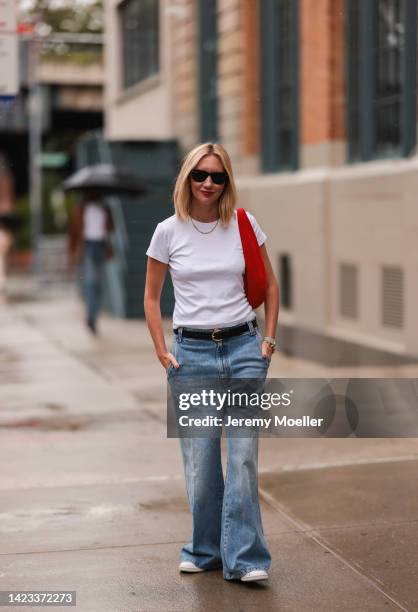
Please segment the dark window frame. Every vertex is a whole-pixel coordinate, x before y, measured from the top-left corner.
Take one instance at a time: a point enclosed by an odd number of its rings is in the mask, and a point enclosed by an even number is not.
[[[279,268],[280,298],[280,305],[285,309],[291,311],[293,308],[293,268],[291,255],[288,253],[281,253],[278,258]]]
[[[159,73],[160,69],[160,11],[159,0],[123,0],[118,7],[121,46],[122,80],[121,86],[124,91]],[[144,19],[141,23],[141,12]],[[138,20],[135,25],[134,19]]]
[[[217,21],[218,7],[218,0],[198,0],[197,9],[198,24],[199,28],[198,45],[198,58],[199,62],[198,77],[199,107],[199,130],[201,142],[216,142],[218,138],[218,96],[217,92],[218,80],[218,25]]]
[[[399,115],[396,115],[399,123],[399,141],[391,146],[386,143],[386,150],[379,144],[378,119],[376,108],[384,102],[384,96],[379,99],[378,82],[378,70],[383,68],[378,61],[379,53],[382,57],[383,46],[378,45],[379,25],[378,16],[379,0],[346,0],[346,49],[347,98],[346,113],[347,137],[347,158],[349,162],[356,162],[398,157],[408,157],[416,147],[417,95],[416,59],[417,55],[417,7],[416,0],[399,0],[402,17],[403,33],[403,43],[400,49],[400,66],[401,94]]]
[[[297,170],[299,166],[299,6],[299,0],[263,0],[260,4],[260,61],[261,91],[260,112],[261,164],[263,172],[271,172]],[[288,142],[286,148],[285,143],[286,137]]]

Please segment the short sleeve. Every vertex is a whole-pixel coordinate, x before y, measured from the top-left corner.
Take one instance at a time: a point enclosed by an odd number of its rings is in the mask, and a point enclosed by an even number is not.
[[[157,260],[167,264],[169,263],[169,255],[168,238],[166,232],[163,227],[161,223],[159,223],[156,228],[152,237],[150,244],[145,254]]]
[[[256,236],[259,247],[260,246],[266,241],[267,237],[260,227],[255,218],[252,214],[247,211],[247,215],[250,221]]]

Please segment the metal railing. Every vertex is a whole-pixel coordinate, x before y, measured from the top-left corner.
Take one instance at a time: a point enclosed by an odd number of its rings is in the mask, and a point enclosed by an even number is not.
[[[45,37],[39,38],[41,61],[68,62],[84,65],[92,63],[102,63],[104,38],[102,34],[91,34],[55,33]]]

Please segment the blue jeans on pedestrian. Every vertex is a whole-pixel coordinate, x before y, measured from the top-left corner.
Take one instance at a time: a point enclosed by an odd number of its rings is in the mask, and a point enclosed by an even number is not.
[[[95,327],[99,311],[102,291],[103,276],[105,260],[106,242],[103,240],[86,240],[84,244],[83,279],[84,296],[87,309],[87,322]]]
[[[227,465],[225,482],[223,476],[221,460],[221,438],[184,437],[180,438],[189,506],[192,514],[192,534],[190,542],[181,549],[181,561],[190,561],[200,568],[207,569],[223,568],[223,575],[226,580],[239,579],[248,572],[256,569],[269,570],[271,558],[264,536],[258,496],[258,431],[249,437],[227,437]],[[181,327],[173,342],[172,352],[180,365],[179,369],[169,366],[167,374],[169,384],[178,388],[181,384],[181,377],[231,378],[266,379],[270,359],[263,360],[261,352],[261,337],[256,327],[249,322],[249,330],[240,335],[228,338],[219,342],[183,337]]]

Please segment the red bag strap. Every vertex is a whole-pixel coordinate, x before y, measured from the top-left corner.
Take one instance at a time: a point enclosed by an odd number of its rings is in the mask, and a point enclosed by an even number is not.
[[[247,262],[247,258],[251,256],[251,252],[255,246],[258,248],[258,241],[251,223],[246,212],[244,208],[238,208],[237,211],[237,216],[240,235],[243,248],[244,256],[245,261]]]

